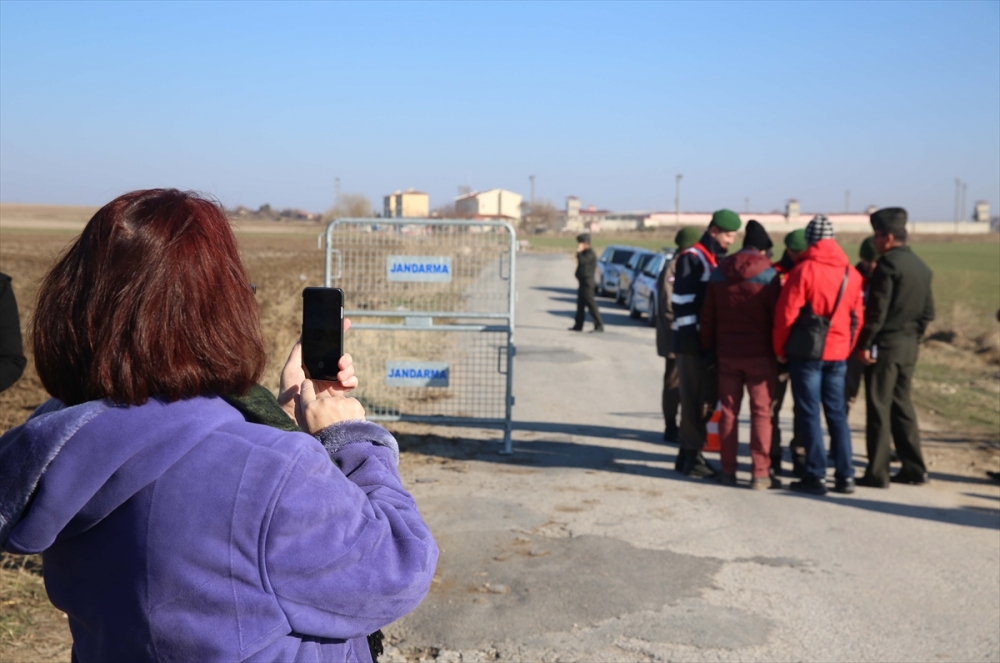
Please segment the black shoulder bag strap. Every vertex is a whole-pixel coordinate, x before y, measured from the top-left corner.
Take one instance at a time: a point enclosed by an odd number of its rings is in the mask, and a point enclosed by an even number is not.
[[[842,297],[845,291],[848,282],[850,265],[845,268],[845,271],[838,295],[833,309],[830,315],[831,324]]]

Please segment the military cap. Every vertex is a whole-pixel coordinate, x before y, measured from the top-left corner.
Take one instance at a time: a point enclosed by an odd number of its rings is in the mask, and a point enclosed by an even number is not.
[[[800,228],[789,233],[785,236],[784,240],[785,248],[800,252],[806,250],[808,247],[805,236],[805,228]]]
[[[867,261],[874,261],[879,257],[872,237],[866,237],[862,243],[859,250],[860,259]]]
[[[906,234],[907,213],[905,208],[895,207],[881,209],[871,214],[870,219],[872,228],[877,232],[881,232],[885,234],[891,234],[899,238],[905,238]]]
[[[675,243],[680,250],[686,249],[698,242],[704,231],[692,226],[685,226],[678,231],[675,237]]]
[[[711,224],[726,232],[731,232],[738,231],[741,226],[741,221],[738,214],[728,209],[722,209],[713,213]]]
[[[582,243],[591,243],[591,233],[582,233],[576,237],[577,242]]]

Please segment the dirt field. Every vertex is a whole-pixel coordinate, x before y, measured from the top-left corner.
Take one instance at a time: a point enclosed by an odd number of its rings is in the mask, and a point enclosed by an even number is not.
[[[975,323],[962,328],[960,315],[951,315],[948,326],[937,325],[933,339],[925,343],[914,396],[927,429],[927,458],[934,471],[981,477],[983,470],[1000,468],[1000,369],[996,330],[986,331],[978,301],[968,306]],[[271,363],[262,383],[275,391],[280,367],[299,330],[301,315],[301,290],[304,285],[322,283],[323,256],[317,245],[318,226],[303,224],[298,226],[270,224],[238,229],[239,241],[251,278],[258,286],[257,297]],[[41,579],[39,558],[3,558],[0,569],[0,657],[4,661],[67,661],[69,636],[64,616],[48,604]],[[25,330],[30,319],[38,282],[62,250],[72,241],[93,208],[48,208],[0,205],[0,271],[11,275]],[[19,383],[0,396],[0,433],[20,424],[47,397],[33,369],[29,345],[25,343],[30,365]],[[441,462],[424,453],[424,445],[406,437],[400,471],[409,479],[428,462]],[[946,295],[954,311],[963,307],[961,289],[949,289]],[[988,272],[972,280],[992,279],[991,291],[995,294],[1000,258]],[[997,256],[996,238],[991,238],[993,254],[986,253],[988,269],[990,255]]]

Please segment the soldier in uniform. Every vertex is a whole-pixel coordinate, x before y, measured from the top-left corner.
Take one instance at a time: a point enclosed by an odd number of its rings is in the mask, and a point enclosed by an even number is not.
[[[603,332],[604,328],[602,319],[595,300],[595,274],[597,258],[590,245],[591,237],[588,232],[577,236],[578,246],[576,276],[578,283],[577,309],[574,326],[569,329],[573,331],[582,331],[585,319],[585,309],[589,310],[594,322],[594,332]]]
[[[771,464],[771,477],[781,476],[782,468],[782,457],[780,415],[790,379],[788,363],[778,364],[776,388],[771,405],[772,438],[770,450]],[[784,239],[785,249],[780,260],[772,264],[783,284],[799,259],[800,255],[808,248],[803,227],[785,235]],[[804,474],[805,460],[805,452],[801,437],[796,435],[796,429],[793,419],[793,435],[789,445],[793,463],[793,475],[800,478]]]
[[[673,325],[674,317],[671,299],[676,271],[677,258],[681,252],[687,249],[699,240],[702,232],[697,228],[689,226],[680,229],[675,236],[677,252],[667,265],[662,268],[657,279],[657,304],[655,312],[657,353],[666,360],[662,396],[662,409],[665,421],[664,441],[670,443],[678,443],[677,415],[680,403],[678,374],[675,354],[673,348]]]
[[[723,209],[715,212],[707,229],[698,242],[680,253],[676,259],[676,273],[671,301],[674,315],[673,328],[673,346],[677,359],[681,405],[681,421],[679,433],[680,450],[675,463],[675,469],[685,475],[698,478],[714,477],[717,471],[707,462],[702,453],[706,440],[706,423],[715,407],[717,399],[717,378],[712,355],[703,354],[698,324],[706,287],[712,271],[725,256],[741,225],[740,217],[731,210]]]
[[[932,271],[907,245],[906,212],[903,208],[884,208],[871,215],[875,247],[881,255],[870,281],[864,324],[858,343],[857,355],[865,365],[867,449],[869,463],[864,476],[857,484],[872,487],[887,488],[890,483],[923,484],[927,482],[926,466],[922,455],[917,418],[910,399],[910,390],[921,337],[935,314],[931,289]],[[901,471],[890,477],[890,434],[902,465]]]

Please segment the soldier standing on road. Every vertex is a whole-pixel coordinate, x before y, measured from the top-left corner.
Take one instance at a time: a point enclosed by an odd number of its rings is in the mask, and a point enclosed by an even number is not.
[[[590,246],[591,238],[589,232],[577,236],[578,246],[577,259],[578,263],[575,275],[578,281],[577,309],[574,326],[569,329],[573,331],[582,331],[585,319],[585,308],[589,310],[594,322],[594,332],[604,332],[603,322],[595,300],[595,273],[597,261],[596,255]]]
[[[873,237],[868,237],[862,243],[859,250],[860,261],[854,266],[862,276],[863,300],[867,306],[870,280],[877,264],[878,256]],[[847,374],[845,380],[845,393],[846,405],[848,412],[856,400],[864,375],[865,364],[859,358],[856,352],[848,359],[847,368]]]
[[[688,476],[705,478],[715,476],[716,472],[702,454],[706,439],[706,421],[714,409],[717,398],[717,384],[713,357],[702,352],[698,322],[707,283],[712,271],[725,256],[741,225],[740,217],[731,210],[723,209],[715,212],[707,229],[698,242],[680,253],[677,259],[674,289],[671,299],[674,316],[672,327],[674,332],[673,348],[677,358],[681,404],[680,447],[675,466],[676,470]]]
[[[782,458],[780,414],[790,380],[788,363],[779,363],[778,368],[775,394],[771,404],[772,437],[770,450],[771,464],[771,476],[778,477],[782,475]],[[784,238],[785,249],[781,259],[772,265],[783,283],[803,252],[809,247],[806,242],[804,227],[788,233]],[[804,475],[805,461],[805,453],[801,436],[797,435],[797,426],[793,418],[793,435],[789,445],[793,463],[793,475],[800,478]]]
[[[665,421],[664,441],[670,443],[678,443],[677,415],[680,403],[678,374],[675,354],[673,348],[673,331],[672,326],[674,319],[673,308],[671,302],[676,271],[677,258],[679,254],[697,242],[701,235],[701,231],[694,227],[688,226],[679,230],[675,237],[678,252],[660,272],[657,279],[657,307],[655,312],[657,352],[659,356],[664,357],[666,361],[662,397],[662,409]]]
[[[859,338],[858,357],[865,365],[867,449],[869,463],[864,476],[858,483],[865,486],[887,488],[890,483],[923,484],[927,482],[926,466],[922,455],[917,418],[909,395],[921,337],[935,314],[931,287],[932,271],[906,244],[906,211],[901,208],[884,208],[871,215],[875,246],[881,256],[871,277],[864,326]],[[902,465],[901,471],[890,478],[890,433]]]

